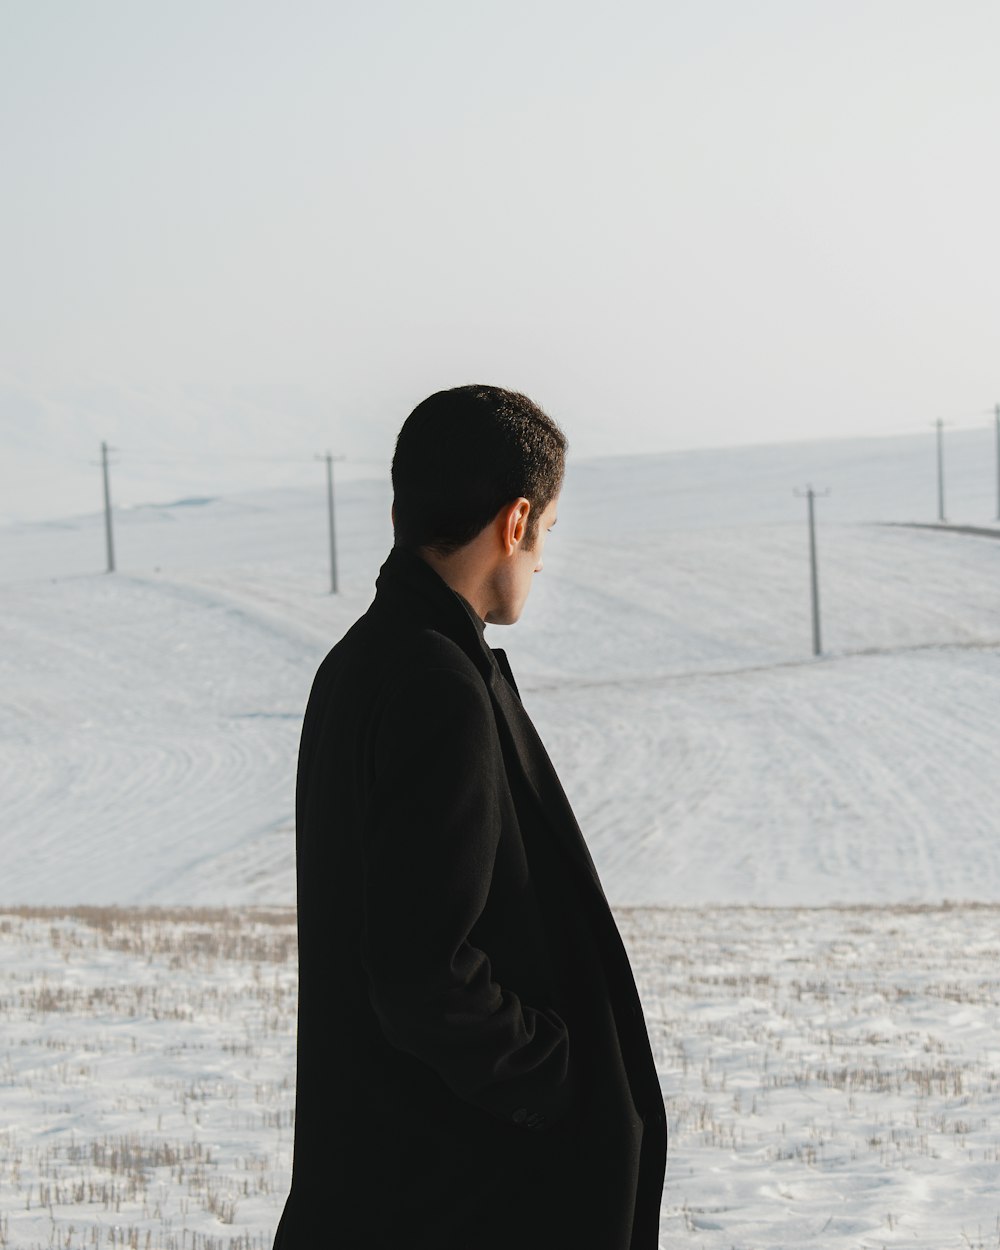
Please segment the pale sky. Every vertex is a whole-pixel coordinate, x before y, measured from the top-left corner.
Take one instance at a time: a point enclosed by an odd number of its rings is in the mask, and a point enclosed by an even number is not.
[[[161,450],[202,438],[259,452],[334,450],[358,459],[385,455],[406,412],[430,391],[472,380],[524,389],[564,425],[577,455],[921,430],[936,418],[983,424],[1000,394],[1000,159],[1000,6],[992,0],[700,0],[688,3],[443,2],[188,0],[5,0],[0,9],[0,411],[4,456],[59,448],[79,458],[101,436]],[[234,396],[254,397],[256,415],[242,424]]]

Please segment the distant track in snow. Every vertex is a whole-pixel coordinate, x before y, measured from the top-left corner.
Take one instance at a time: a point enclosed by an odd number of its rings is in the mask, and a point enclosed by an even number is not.
[[[262,611],[222,589],[127,574],[73,580],[66,585],[34,584],[6,590],[0,663],[0,778],[4,799],[0,836],[5,855],[4,895],[103,902],[127,898],[151,902],[253,894],[287,897],[293,876],[293,841],[287,836],[294,795],[294,754],[310,670],[323,645],[294,619]]]
[[[635,686],[644,688],[652,685],[695,682],[704,678],[727,678],[794,668],[810,668],[829,663],[861,657],[901,655],[922,651],[1000,650],[1000,638],[977,641],[935,641],[902,645],[895,647],[873,647],[834,652],[825,652],[820,656],[723,669],[694,669],[684,672],[615,676],[604,678],[567,678],[537,680],[527,679],[520,681],[519,686],[527,693],[557,693],[563,689],[578,690]]]
[[[948,523],[910,522],[876,522],[875,524],[891,527],[929,530],[941,533],[955,533],[1000,539],[1000,523],[996,529],[966,525],[956,525]]]
[[[750,902],[763,905],[916,902],[929,899],[994,900],[1000,893],[1000,861],[995,834],[999,791],[994,760],[1000,755],[1000,729],[993,709],[1000,703],[1000,647],[917,647],[853,657],[854,663],[781,665],[658,684],[636,682],[525,693],[526,702],[560,771],[602,877],[615,904]]]

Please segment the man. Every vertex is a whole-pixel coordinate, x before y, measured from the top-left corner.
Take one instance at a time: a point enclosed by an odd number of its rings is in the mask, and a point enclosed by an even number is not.
[[[274,1245],[282,1250],[655,1250],[666,1153],[666,1117],[640,1003],[624,947],[585,842],[544,748],[522,704],[504,652],[484,642],[485,623],[514,623],[521,613],[557,511],[567,442],[558,427],[525,396],[489,386],[465,386],[433,394],[412,412],[398,435],[392,469],[395,543],[379,573],[373,604],[326,656],[315,677],[302,730],[296,793],[299,980],[297,1099],[292,1184]]]

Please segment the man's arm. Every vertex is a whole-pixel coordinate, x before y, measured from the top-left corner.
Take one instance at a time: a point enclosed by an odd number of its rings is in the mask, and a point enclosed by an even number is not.
[[[374,738],[374,789],[365,829],[362,956],[369,980],[369,998],[391,1044],[429,1064],[458,1096],[500,1119],[530,1128],[547,1128],[574,1109],[575,1095],[569,1071],[569,1039],[565,1023],[554,1010],[527,1006],[493,980],[489,956],[467,940],[486,904],[500,832],[498,789],[502,764],[492,707],[481,678],[455,669],[436,668],[410,676],[384,707]]]

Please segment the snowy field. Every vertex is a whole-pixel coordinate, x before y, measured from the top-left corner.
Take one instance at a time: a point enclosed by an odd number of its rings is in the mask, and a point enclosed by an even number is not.
[[[925,438],[860,440],[573,463],[523,622],[487,629],[487,641],[506,648],[525,701],[563,778],[633,958],[663,1084],[671,1135],[661,1229],[662,1245],[720,1250],[1000,1247],[1000,577],[1000,543],[994,537],[900,525],[935,521],[934,434]],[[98,514],[0,526],[0,1073],[0,1248],[127,1246],[184,1250],[267,1250],[288,1184],[294,1092],[294,769],[302,713],[317,664],[368,603],[391,538],[388,481],[348,480],[337,490],[341,594],[329,595],[323,489],[193,490],[179,480],[167,500],[116,511],[117,573],[104,574],[103,518]],[[948,520],[997,531],[992,434],[987,428],[948,437]],[[824,655],[811,656],[805,501],[792,493],[809,483],[832,494],[817,501]]]
[[[592,462],[571,467],[558,519],[522,623],[486,629],[489,643],[506,648],[524,697],[561,774],[612,902],[633,905],[734,902],[767,905],[1000,899],[1000,839],[995,837],[1000,746],[1000,541],[987,537],[876,523],[934,519],[933,437],[922,440],[872,440]],[[126,509],[117,518],[117,573],[104,574],[102,516],[0,529],[0,854],[0,903],[294,903],[293,815],[295,758],[302,715],[314,672],[327,650],[371,601],[375,576],[391,544],[389,483],[355,481],[339,492],[338,523],[342,594],[329,594],[324,492],[287,490]],[[950,519],[989,526],[993,484],[992,435],[986,430],[950,440]],[[805,503],[792,491],[810,481],[833,492],[818,502],[824,657],[811,656]]]
[[[661,1219],[661,1250],[764,1250],[995,1249],[1000,1243],[1000,1038],[998,1034],[1000,907],[826,909],[693,908],[617,909],[617,918],[636,972],[668,1113],[670,1145]],[[0,913],[0,1015],[6,1128],[0,1129],[0,1245],[21,1249],[115,1247],[155,1250],[268,1250],[288,1187],[294,1110],[295,938],[293,914],[287,910],[168,912],[97,910],[58,913],[26,908]]]

